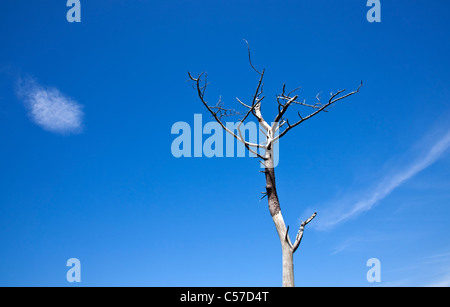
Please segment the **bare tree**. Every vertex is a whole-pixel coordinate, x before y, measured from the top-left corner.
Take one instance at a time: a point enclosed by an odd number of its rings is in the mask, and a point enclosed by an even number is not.
[[[287,287],[294,287],[293,255],[301,243],[306,225],[314,219],[317,213],[315,212],[301,224],[293,243],[288,234],[289,228],[285,224],[282,214],[276,188],[274,165],[274,144],[291,130],[305,121],[322,112],[326,112],[335,103],[354,94],[358,93],[363,84],[362,82],[356,90],[345,94],[345,89],[332,93],[326,102],[322,102],[320,95],[315,96],[317,101],[313,104],[308,104],[305,100],[301,101],[296,93],[299,88],[287,92],[284,83],[281,92],[276,97],[278,112],[270,126],[264,119],[261,112],[261,103],[264,98],[263,93],[263,81],[265,70],[259,71],[252,65],[249,43],[245,40],[247,45],[250,67],[259,75],[259,81],[250,103],[245,103],[236,98],[240,105],[246,109],[246,113],[240,113],[233,109],[226,109],[220,98],[216,105],[212,105],[207,102],[205,96],[207,86],[206,73],[200,73],[196,79],[188,72],[190,80],[192,80],[202,103],[224,130],[243,143],[248,150],[262,160],[265,175],[266,187],[263,198],[267,196],[269,210],[281,243],[282,253],[282,286]],[[246,141],[240,129],[241,125],[248,119],[251,114],[256,119],[266,137],[264,143],[253,143]],[[308,115],[304,116],[297,112],[298,118],[292,124],[286,116],[286,112],[291,105],[297,105],[309,110]],[[222,118],[234,115],[243,115],[239,122],[237,129],[233,131],[227,128]]]

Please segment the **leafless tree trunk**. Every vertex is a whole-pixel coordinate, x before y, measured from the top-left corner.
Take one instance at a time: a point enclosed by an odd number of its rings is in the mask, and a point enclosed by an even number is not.
[[[293,245],[288,234],[289,226],[286,228],[284,220],[282,215],[277,193],[276,188],[275,176],[273,160],[273,150],[269,148],[266,149],[265,162],[266,194],[268,199],[269,211],[272,217],[274,223],[281,243],[282,253],[282,285],[285,287],[294,287],[294,281],[293,255],[300,244],[303,235],[304,227],[316,216],[316,212],[309,218],[301,224],[300,228]]]
[[[281,243],[282,253],[282,285],[285,287],[294,287],[294,278],[293,255],[298,248],[303,237],[305,226],[315,218],[316,211],[306,220],[302,222],[299,229],[294,242],[291,241],[288,232],[290,226],[286,227],[282,214],[276,188],[274,160],[274,144],[289,131],[300,124],[314,116],[322,112],[327,112],[328,108],[338,101],[348,97],[358,92],[362,86],[362,82],[356,90],[344,95],[345,90],[340,90],[335,93],[331,93],[330,97],[326,103],[322,103],[320,95],[315,96],[317,101],[313,104],[306,103],[306,100],[298,101],[298,95],[293,94],[300,88],[297,88],[287,93],[283,83],[281,94],[277,95],[277,102],[278,112],[271,126],[264,119],[261,112],[261,102],[264,98],[263,93],[263,81],[265,70],[259,71],[254,67],[251,61],[250,50],[247,42],[249,61],[250,65],[260,76],[256,90],[251,102],[247,104],[236,98],[239,103],[247,110],[245,113],[240,113],[232,109],[225,109],[221,98],[216,105],[210,105],[205,98],[205,94],[207,85],[205,73],[200,73],[196,79],[189,73],[189,77],[194,83],[199,98],[215,120],[217,121],[226,132],[232,135],[239,141],[243,143],[247,149],[261,159],[264,166],[264,170],[266,182],[266,190],[263,197],[267,197],[269,209],[272,218]],[[265,143],[251,143],[245,140],[241,132],[240,127],[251,114],[256,118],[266,137]],[[303,116],[297,111],[298,119],[292,125],[285,116],[287,109],[294,104],[311,110],[307,116]],[[226,127],[221,118],[236,115],[244,115],[240,120],[237,130],[237,134]]]

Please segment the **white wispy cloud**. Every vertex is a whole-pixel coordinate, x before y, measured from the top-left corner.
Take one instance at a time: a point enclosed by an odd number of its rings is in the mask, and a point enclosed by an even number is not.
[[[450,130],[448,130],[433,141],[425,150],[403,168],[395,170],[380,180],[373,188],[362,194],[356,192],[337,200],[333,201],[333,205],[327,207],[323,212],[320,219],[314,225],[316,229],[329,229],[343,222],[355,217],[364,212],[368,211],[402,184],[409,179],[432,164],[441,157],[444,152],[450,147]],[[358,198],[355,198],[356,193]]]
[[[390,280],[387,283],[383,282],[382,286],[403,286],[436,287],[450,287],[450,253],[445,253],[433,255],[426,257],[417,258],[414,262],[406,266],[401,266],[389,271],[385,271],[385,274],[394,279]],[[401,279],[395,279],[396,277],[400,277]]]
[[[450,252],[445,252],[447,253],[442,253],[430,256],[427,260],[428,268],[427,266],[428,271],[434,272],[433,278],[425,284],[425,286],[432,287],[450,287]],[[433,270],[429,269],[430,266],[435,268]]]
[[[450,287],[450,274],[445,275],[447,276],[442,277],[438,280],[432,282],[424,286],[431,287]]]
[[[437,268],[434,270],[436,273],[432,280],[425,284],[425,286],[432,287],[450,287],[450,254],[448,251],[447,253],[443,253],[430,256],[427,261],[429,265],[433,265]]]
[[[17,95],[24,103],[28,111],[29,116],[32,121],[44,129],[51,132],[65,135],[68,134],[80,133],[82,130],[84,114],[82,110],[83,106],[73,99],[61,93],[57,88],[49,87],[45,87],[39,84],[32,78],[19,79],[16,91]]]

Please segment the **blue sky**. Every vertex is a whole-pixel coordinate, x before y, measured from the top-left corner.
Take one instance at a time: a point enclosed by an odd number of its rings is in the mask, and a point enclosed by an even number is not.
[[[317,92],[326,98],[331,91],[356,89],[362,79],[365,83],[360,92],[291,131],[280,141],[280,162],[276,169],[278,192],[285,221],[293,230],[316,210],[319,215],[308,225],[300,248],[294,256],[297,286],[450,286],[450,94],[448,1],[381,0],[381,23],[368,23],[366,1],[267,1],[81,1],[81,23],[68,23],[66,1],[14,1],[2,1],[0,15],[0,286],[281,286],[281,247],[265,200],[259,201],[265,183],[256,158],[176,158],[171,154],[172,124],[181,121],[193,124],[194,114],[202,113],[204,122],[210,119],[188,80],[187,72],[208,72],[208,97],[214,102],[220,95],[227,106],[240,109],[234,97],[250,99],[259,78],[249,65],[244,37],[251,45],[253,65],[266,70],[262,111],[270,119],[277,111],[275,97],[284,82],[291,89],[301,85],[300,97],[314,103]],[[67,259],[78,258],[81,263],[81,284],[71,284],[66,281]],[[381,264],[381,283],[368,283],[366,260],[377,257]]]

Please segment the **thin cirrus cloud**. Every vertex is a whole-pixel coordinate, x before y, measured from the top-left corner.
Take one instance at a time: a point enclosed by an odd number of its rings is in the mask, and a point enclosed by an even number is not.
[[[357,196],[357,198],[348,196],[333,201],[333,205],[327,205],[320,219],[315,223],[314,228],[321,230],[325,230],[330,229],[341,223],[358,216],[362,213],[370,210],[383,199],[394,191],[398,187],[411,178],[437,161],[447,150],[450,146],[450,129],[443,133],[441,133],[439,137],[435,137],[432,142],[428,141],[427,144],[420,144],[427,149],[421,150],[421,154],[416,154],[416,158],[411,160],[405,167],[397,169],[388,175],[384,177],[371,189]]]
[[[82,110],[83,106],[73,99],[63,94],[56,88],[43,86],[37,83],[35,79],[29,78],[19,79],[16,91],[17,95],[24,103],[28,111],[28,115],[32,121],[46,131],[64,135],[82,133],[83,121],[84,114]]]

